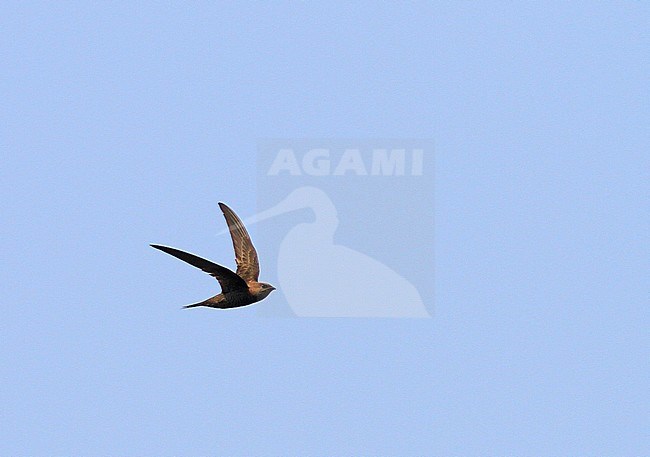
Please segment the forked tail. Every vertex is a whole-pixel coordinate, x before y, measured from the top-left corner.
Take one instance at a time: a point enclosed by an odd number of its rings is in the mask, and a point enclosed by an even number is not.
[[[218,307],[219,299],[221,295],[219,293],[219,295],[211,297],[201,302],[196,303],[183,306],[183,309],[203,306],[216,308]]]

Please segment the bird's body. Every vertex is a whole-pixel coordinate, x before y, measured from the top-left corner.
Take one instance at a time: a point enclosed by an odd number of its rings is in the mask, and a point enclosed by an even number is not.
[[[185,306],[185,308],[197,307],[201,306],[224,309],[246,306],[264,299],[275,289],[272,285],[258,281],[259,271],[259,264],[256,251],[243,224],[237,215],[225,204],[218,203],[228,224],[234,248],[238,271],[234,272],[227,268],[192,254],[170,247],[152,244],[151,246],[176,257],[200,269],[214,277],[219,281],[222,289],[221,293],[201,302]]]
[[[216,295],[202,302],[184,306],[184,308],[189,308],[202,306],[225,309],[240,307],[249,305],[260,301],[268,295],[273,289],[269,290],[266,294],[259,282],[256,284],[249,284],[248,290],[236,291],[230,292],[226,294],[222,293]]]

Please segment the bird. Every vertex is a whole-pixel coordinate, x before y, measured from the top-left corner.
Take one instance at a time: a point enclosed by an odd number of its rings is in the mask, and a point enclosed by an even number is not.
[[[152,244],[150,246],[171,255],[196,267],[216,278],[221,287],[222,292],[201,302],[184,306],[183,308],[206,307],[222,309],[228,309],[246,306],[261,301],[277,288],[270,284],[258,281],[259,273],[259,263],[257,254],[249,235],[243,223],[233,210],[220,201],[219,206],[227,223],[233,245],[237,267],[236,272],[225,267],[187,252],[167,246]]]

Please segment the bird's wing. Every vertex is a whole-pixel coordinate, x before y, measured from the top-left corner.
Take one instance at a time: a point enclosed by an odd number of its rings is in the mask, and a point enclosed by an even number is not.
[[[247,231],[241,220],[228,206],[223,203],[218,203],[221,209],[228,225],[234,248],[237,266],[237,274],[247,281],[257,281],[259,276],[259,264],[257,254]]]
[[[227,268],[186,252],[173,248],[159,245],[151,244],[152,247],[160,250],[188,263],[204,271],[217,279],[221,286],[223,293],[239,290],[247,290],[247,284],[239,275]]]

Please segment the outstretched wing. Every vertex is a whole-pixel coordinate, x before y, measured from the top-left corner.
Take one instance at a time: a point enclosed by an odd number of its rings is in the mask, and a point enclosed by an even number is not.
[[[239,217],[226,205],[220,202],[219,205],[223,213],[229,228],[234,248],[237,266],[237,274],[242,277],[245,281],[257,281],[259,276],[259,264],[257,254],[247,231]]]
[[[240,290],[247,290],[248,286],[244,280],[234,272],[227,268],[186,252],[173,248],[159,245],[151,244],[151,247],[158,249],[188,263],[204,271],[217,279],[221,286],[223,293]]]

